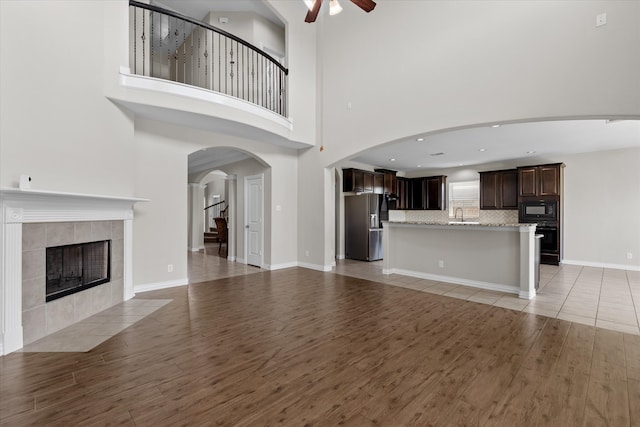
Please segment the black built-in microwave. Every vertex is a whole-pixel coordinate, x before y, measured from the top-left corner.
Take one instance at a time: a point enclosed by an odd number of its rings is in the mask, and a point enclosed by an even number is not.
[[[519,208],[519,222],[558,222],[558,210],[557,208],[558,204],[557,200],[536,200],[532,201],[521,201]]]

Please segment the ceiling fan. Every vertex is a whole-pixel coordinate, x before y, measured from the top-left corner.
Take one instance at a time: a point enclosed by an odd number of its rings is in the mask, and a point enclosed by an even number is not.
[[[305,0],[305,4],[309,7],[309,9],[304,22],[311,23],[315,22],[321,6],[324,0]],[[363,10],[368,13],[372,11],[375,8],[376,4],[373,0],[349,0],[353,3],[359,7]],[[330,0],[330,14],[334,15],[341,12],[342,8],[338,2],[338,0]]]

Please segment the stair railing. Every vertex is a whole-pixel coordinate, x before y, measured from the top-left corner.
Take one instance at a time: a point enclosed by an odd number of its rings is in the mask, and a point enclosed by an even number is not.
[[[212,209],[214,210],[211,212],[213,218],[218,217],[223,217],[226,219],[226,215],[228,208],[228,206],[222,206],[226,204],[226,201],[221,201],[216,203],[215,203],[204,208],[205,211]]]
[[[288,69],[262,50],[243,40],[225,31],[211,25],[159,7],[130,0],[130,62],[132,73],[186,84],[218,92],[238,98],[266,108],[282,116],[287,117],[286,93]]]

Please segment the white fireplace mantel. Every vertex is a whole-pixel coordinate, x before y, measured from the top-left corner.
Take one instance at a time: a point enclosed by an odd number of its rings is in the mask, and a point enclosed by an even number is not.
[[[147,199],[36,190],[24,190],[4,187],[0,192],[0,332],[0,357],[23,347],[22,311],[22,223],[35,223],[123,220],[124,226],[124,299],[128,300],[134,296],[132,278],[132,235],[133,209],[135,203],[149,201]]]

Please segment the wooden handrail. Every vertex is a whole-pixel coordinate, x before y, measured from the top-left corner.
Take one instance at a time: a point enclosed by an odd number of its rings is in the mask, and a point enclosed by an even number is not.
[[[204,210],[208,210],[208,209],[219,205],[223,203],[225,203],[227,202],[223,200],[223,201],[218,202],[209,206],[205,207]],[[225,211],[228,207],[224,209]]]

